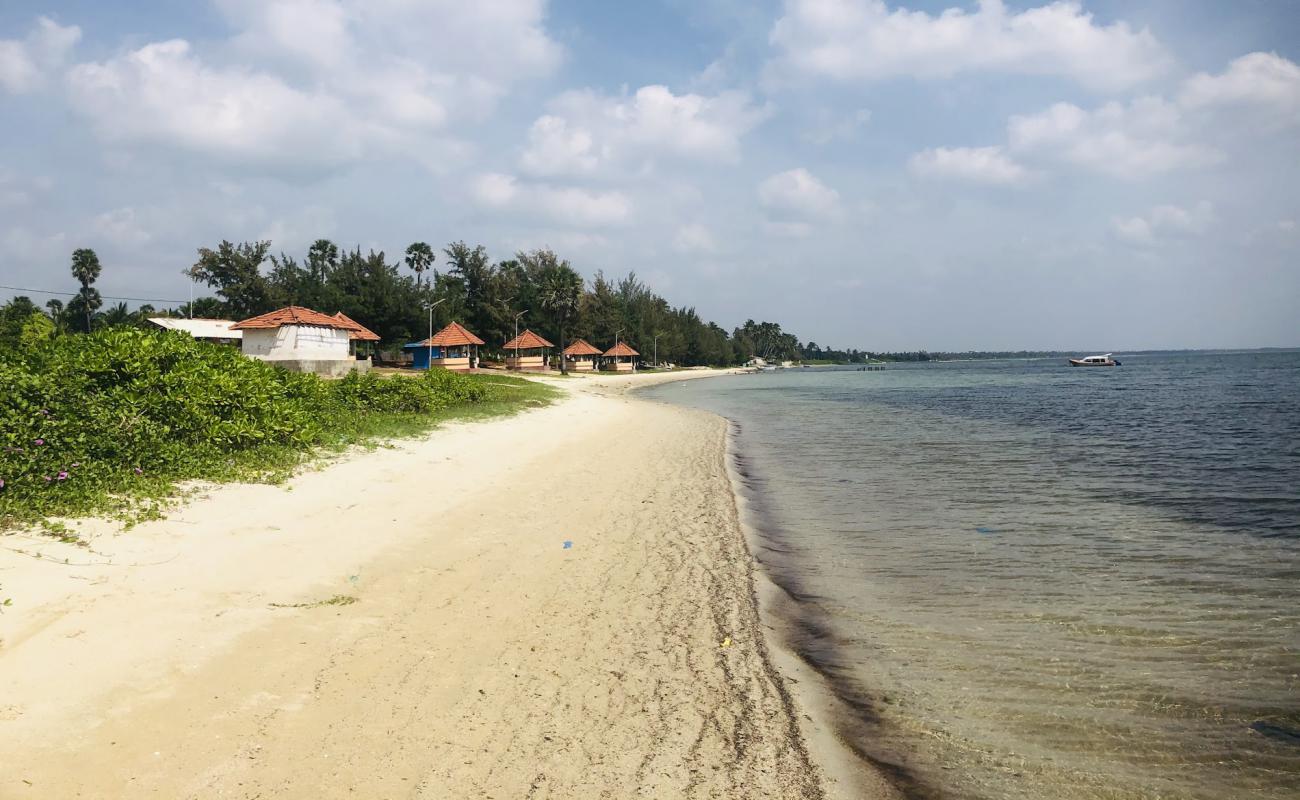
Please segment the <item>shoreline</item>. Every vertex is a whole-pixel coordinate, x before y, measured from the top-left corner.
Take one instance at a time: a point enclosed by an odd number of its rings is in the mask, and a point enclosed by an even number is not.
[[[755,488],[743,470],[736,422],[711,412],[701,412],[725,421],[726,429],[724,461],[736,509],[736,523],[752,561],[751,580],[766,644],[764,657],[782,677],[795,709],[801,737],[823,773],[827,798],[851,798],[868,797],[885,800],[932,796],[903,768],[878,758],[845,740],[854,733],[852,726],[843,724],[849,704],[834,686],[834,677],[799,647],[797,639],[809,620],[800,600],[772,574],[759,553],[774,544],[760,518]],[[665,401],[652,400],[676,409],[697,410]]]
[[[556,405],[501,420],[450,425],[427,437],[355,454],[292,479],[286,486],[217,486],[158,520],[120,535],[96,528],[88,551],[45,540],[23,543],[44,553],[41,562],[4,550],[0,576],[15,604],[0,619],[0,677],[11,689],[0,705],[0,730],[11,743],[0,757],[0,796],[256,795],[342,796],[348,789],[413,796],[594,796],[609,789],[686,796],[825,797],[821,771],[806,749],[800,712],[772,661],[756,602],[757,571],[738,521],[735,492],[726,473],[726,422],[714,415],[626,398],[632,386],[717,374],[698,372],[584,381]]]

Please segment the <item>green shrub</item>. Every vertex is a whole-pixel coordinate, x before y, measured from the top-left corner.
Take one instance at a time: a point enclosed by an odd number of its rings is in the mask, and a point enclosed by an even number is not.
[[[355,442],[396,416],[427,415],[460,405],[478,403],[488,398],[488,386],[470,377],[438,371],[414,378],[354,374],[337,382],[285,371],[241,355],[236,349],[197,341],[182,335],[122,328],[59,338],[34,348],[3,354],[0,363],[0,523],[38,520],[49,516],[141,509],[141,501],[170,494],[176,482],[184,479],[248,477],[261,470],[290,466],[314,448]]]

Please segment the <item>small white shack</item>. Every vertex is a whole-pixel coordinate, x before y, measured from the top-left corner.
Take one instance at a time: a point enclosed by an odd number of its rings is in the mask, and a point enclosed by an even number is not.
[[[244,355],[271,363],[293,371],[314,373],[325,376],[342,376],[353,370],[366,371],[370,366],[369,360],[358,360],[350,354],[351,336],[364,328],[344,317],[330,316],[304,307],[291,306],[238,322],[231,329],[242,331],[242,351]]]

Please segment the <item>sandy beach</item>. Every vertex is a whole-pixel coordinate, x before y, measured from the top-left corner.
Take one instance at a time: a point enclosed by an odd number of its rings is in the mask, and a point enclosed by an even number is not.
[[[438,797],[848,797],[862,790],[819,766],[806,743],[821,735],[790,693],[793,659],[771,653],[757,609],[757,584],[725,465],[726,423],[718,417],[630,398],[628,387],[663,376],[561,380],[569,392],[561,403],[503,420],[447,426],[426,438],[351,454],[279,486],[232,485],[209,488],[161,519],[122,533],[106,522],[83,524],[88,550],[22,534],[0,539],[0,584],[15,603],[0,616],[0,797]]]

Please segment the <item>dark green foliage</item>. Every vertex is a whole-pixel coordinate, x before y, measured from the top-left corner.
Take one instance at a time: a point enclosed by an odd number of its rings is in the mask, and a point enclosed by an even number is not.
[[[260,273],[260,267],[267,259],[271,243],[263,241],[235,245],[228,241],[222,241],[216,250],[200,247],[198,261],[186,272],[190,277],[215,288],[235,319],[244,319],[272,310],[273,304],[270,286],[265,276]]]
[[[237,350],[167,333],[116,327],[85,336],[69,336],[0,357],[0,478],[0,522],[31,521],[52,515],[139,511],[143,501],[168,495],[180,479],[254,477],[291,466],[313,448],[355,442],[397,420],[491,400],[491,386],[477,377],[434,371],[420,378],[357,376],[336,382],[284,371],[241,355]]]

